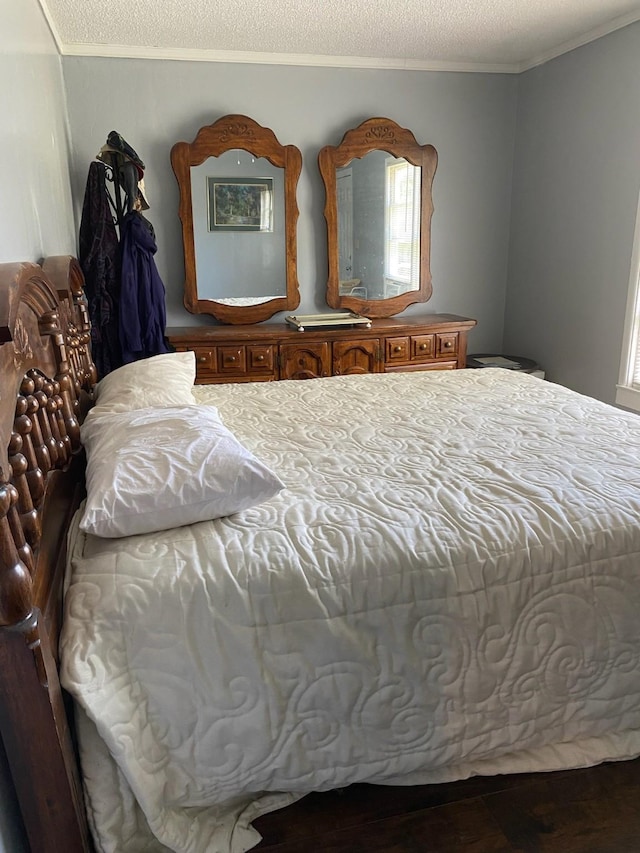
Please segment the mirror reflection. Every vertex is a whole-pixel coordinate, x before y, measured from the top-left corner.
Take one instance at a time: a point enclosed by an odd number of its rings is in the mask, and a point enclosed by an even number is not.
[[[381,150],[376,150],[336,170],[339,285],[339,294],[370,300],[388,299],[410,291],[420,290],[420,274],[421,168]]]
[[[284,170],[242,149],[232,149],[190,168],[198,298],[215,300],[228,305],[255,305],[286,295],[286,258],[284,192]]]

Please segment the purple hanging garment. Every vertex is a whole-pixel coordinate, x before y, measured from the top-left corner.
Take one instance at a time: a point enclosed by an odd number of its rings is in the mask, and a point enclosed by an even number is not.
[[[157,269],[154,258],[157,247],[152,226],[138,211],[132,211],[124,217],[121,230],[122,261],[121,267],[120,314],[120,340],[123,364],[170,351],[165,336],[166,315],[165,298],[165,288]]]

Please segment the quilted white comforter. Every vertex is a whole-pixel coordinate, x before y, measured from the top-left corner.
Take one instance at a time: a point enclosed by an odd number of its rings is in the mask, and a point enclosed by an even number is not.
[[[281,477],[287,489],[252,511],[159,534],[106,541],[76,532],[72,542],[62,650],[64,684],[84,711],[81,734],[91,819],[104,851],[173,850],[191,853],[239,853],[258,842],[249,820],[310,791],[365,781],[400,784],[455,779],[472,773],[554,768],[640,754],[640,418],[523,374],[492,370],[339,377],[312,381],[216,386],[196,390],[201,402],[217,406],[225,424]]]

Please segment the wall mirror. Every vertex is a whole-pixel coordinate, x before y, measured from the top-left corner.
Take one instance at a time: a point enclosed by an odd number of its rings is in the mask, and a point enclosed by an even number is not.
[[[325,217],[327,228],[328,267],[327,302],[331,307],[349,309],[373,318],[393,316],[413,303],[427,301],[432,293],[430,266],[430,232],[433,209],[432,184],[437,164],[437,152],[432,145],[419,145],[412,133],[386,118],[371,118],[346,133],[338,146],[326,146],[320,151],[318,161],[326,192]]]
[[[228,115],[200,129],[192,143],[178,142],[171,149],[171,162],[180,190],[179,214],[182,224],[185,270],[184,305],[192,313],[209,314],[226,323],[255,323],[269,318],[277,312],[296,308],[300,302],[297,275],[297,211],[296,191],[302,163],[300,151],[293,145],[282,146],[271,130],[242,115]]]

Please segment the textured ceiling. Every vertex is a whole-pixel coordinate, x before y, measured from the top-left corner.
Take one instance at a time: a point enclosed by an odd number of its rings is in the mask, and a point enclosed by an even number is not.
[[[71,54],[269,61],[312,64],[517,71],[537,64],[640,18],[640,0],[107,0],[40,0],[62,53]]]

